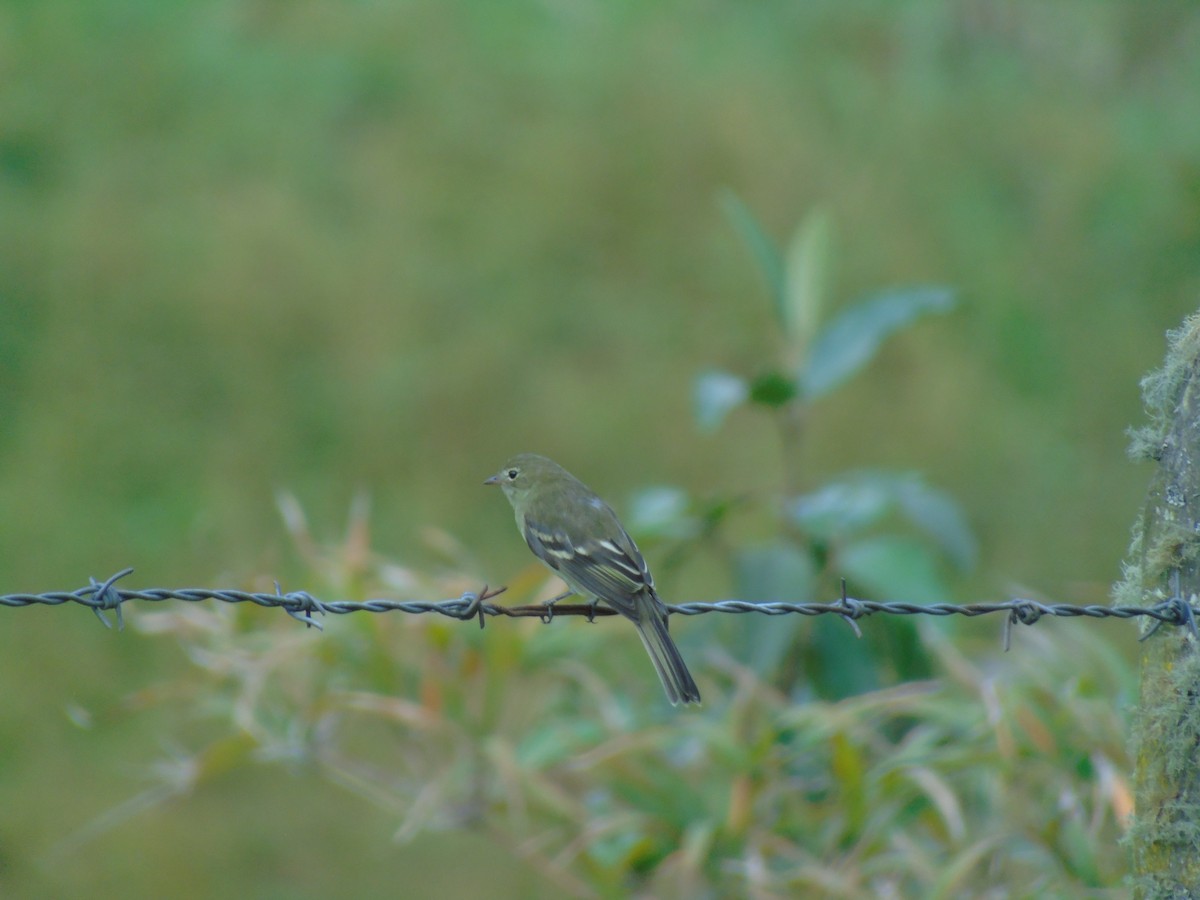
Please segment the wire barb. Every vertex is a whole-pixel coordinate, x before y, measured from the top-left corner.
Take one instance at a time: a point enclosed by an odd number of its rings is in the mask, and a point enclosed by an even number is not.
[[[1190,602],[1178,594],[1164,601],[1153,608],[1155,612],[1151,614],[1156,620],[1153,624],[1138,640],[1142,642],[1148,639],[1158,631],[1163,624],[1171,624],[1180,627],[1186,627],[1194,639],[1200,641],[1200,632],[1198,632],[1195,615],[1195,609]]]
[[[840,617],[849,625],[857,638],[862,639],[862,633],[856,620],[864,615],[862,608],[857,600],[853,600],[847,596],[847,589],[846,578],[840,579],[841,593],[837,605],[845,608],[844,612],[839,613]]]
[[[117,631],[123,631],[124,623],[122,607],[123,599],[119,592],[112,589],[115,582],[125,577],[134,571],[132,567],[128,567],[110,576],[104,583],[97,582],[94,577],[89,577],[90,587],[95,603],[92,607],[94,613],[105,627],[111,629],[113,625],[103,613],[110,609],[115,611]]]
[[[557,616],[585,616],[589,621],[618,614],[610,607],[593,603],[561,604],[567,593],[547,603],[503,607],[491,601],[507,589],[484,586],[480,592],[466,592],[457,598],[437,601],[374,599],[361,602],[343,601],[322,601],[303,590],[284,593],[277,582],[274,593],[257,593],[226,589],[119,589],[114,584],[134,571],[127,567],[101,582],[91,577],[89,585],[72,592],[0,595],[0,606],[15,607],[77,603],[91,609],[108,629],[114,626],[103,613],[114,610],[117,630],[123,628],[122,604],[131,601],[161,602],[165,601],[251,603],[263,607],[278,607],[308,627],[323,628],[315,615],[339,615],[357,612],[402,612],[412,614],[434,613],[463,621],[477,619],[482,629],[488,617],[538,618],[547,623]],[[840,596],[832,603],[756,602],[737,600],[686,603],[666,606],[668,614],[691,616],[711,613],[816,616],[830,614],[842,618],[861,637],[857,621],[872,615],[980,616],[995,613],[1004,613],[1003,648],[1009,649],[1013,624],[1032,625],[1047,616],[1065,618],[1152,618],[1156,622],[1139,640],[1146,640],[1163,624],[1185,627],[1199,641],[1195,607],[1176,590],[1174,596],[1152,607],[1045,604],[1026,599],[959,605],[944,603],[925,604],[861,600],[848,597],[843,579]]]
[[[323,625],[312,617],[314,613],[326,613],[325,605],[310,594],[304,591],[291,592],[286,595],[282,593],[280,583],[276,580],[275,585],[276,591],[275,595],[281,598],[284,602],[281,606],[289,616],[304,623],[308,627],[314,627],[319,631],[323,631]]]
[[[456,611],[446,610],[445,614],[464,621],[477,617],[481,631],[485,626],[485,615],[489,614],[484,606],[486,601],[506,591],[506,586],[491,590],[486,583],[478,594],[471,592],[466,592],[456,601],[446,601],[447,605],[459,604],[460,609]]]

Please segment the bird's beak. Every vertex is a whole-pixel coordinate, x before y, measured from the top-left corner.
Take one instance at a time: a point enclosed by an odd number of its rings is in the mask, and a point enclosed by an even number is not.
[[[485,485],[497,485],[500,481],[500,475],[498,474],[490,477],[486,479],[483,483]]]

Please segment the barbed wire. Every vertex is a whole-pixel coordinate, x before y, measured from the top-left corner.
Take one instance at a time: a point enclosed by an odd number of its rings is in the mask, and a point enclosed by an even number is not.
[[[171,600],[190,602],[213,600],[228,603],[249,603],[268,608],[280,608],[308,626],[323,629],[315,614],[384,613],[437,614],[463,621],[476,619],[483,628],[487,617],[538,618],[546,622],[558,616],[586,616],[589,620],[618,614],[611,608],[593,603],[563,604],[566,594],[546,604],[505,606],[489,602],[507,589],[484,586],[479,592],[464,592],[460,597],[437,601],[375,599],[364,601],[322,601],[305,591],[283,592],[277,582],[275,593],[205,588],[128,590],[115,587],[116,582],[134,572],[129,567],[100,582],[91,577],[89,585],[73,591],[0,595],[0,607],[77,604],[90,608],[107,628],[113,626],[104,613],[115,611],[117,629],[124,627],[122,605],[130,601],[161,602]],[[1131,619],[1146,616],[1157,621],[1140,639],[1145,640],[1163,624],[1185,627],[1199,640],[1194,607],[1177,592],[1172,597],[1152,607],[1050,604],[1019,598],[1001,602],[965,604],[904,602],[860,600],[848,597],[843,580],[841,596],[832,603],[727,600],[666,605],[670,614],[692,616],[710,613],[819,616],[828,614],[840,616],[861,637],[857,621],[872,615],[979,616],[1005,612],[1003,646],[1009,649],[1012,625],[1032,625],[1045,616]]]

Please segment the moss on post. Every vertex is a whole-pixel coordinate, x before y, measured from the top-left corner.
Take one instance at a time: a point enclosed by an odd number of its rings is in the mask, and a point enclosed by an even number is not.
[[[1133,856],[1134,886],[1139,898],[1200,897],[1200,654],[1189,629],[1166,626],[1144,640],[1141,664],[1141,692],[1132,735],[1135,770],[1136,812],[1128,837]],[[1165,367],[1143,379],[1143,398],[1152,423],[1134,433],[1130,455],[1159,462],[1142,515],[1135,527],[1124,579],[1116,588],[1116,602],[1151,606],[1177,594],[1191,601],[1200,593],[1200,315],[1194,315],[1170,335]],[[1153,626],[1152,620],[1143,620],[1144,630]]]

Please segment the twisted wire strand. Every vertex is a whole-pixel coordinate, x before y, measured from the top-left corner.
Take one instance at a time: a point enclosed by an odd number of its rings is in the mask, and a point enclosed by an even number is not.
[[[586,616],[589,620],[618,614],[609,607],[590,603],[508,606],[489,602],[506,590],[485,586],[478,592],[464,592],[460,597],[436,601],[373,599],[365,601],[322,601],[304,591],[283,592],[277,583],[275,593],[203,588],[129,590],[115,587],[116,582],[132,573],[132,569],[123,569],[101,583],[92,577],[89,585],[73,591],[0,595],[0,607],[77,604],[90,608],[107,627],[113,626],[104,613],[115,610],[117,629],[123,627],[122,605],[130,601],[161,601],[249,603],[268,608],[281,608],[305,625],[322,628],[313,615],[320,613],[340,615],[357,612],[425,614],[432,613],[464,621],[476,618],[482,628],[487,617],[539,618],[547,622],[558,616]],[[666,606],[669,613],[690,616],[712,613],[816,616],[830,614],[844,618],[858,634],[857,620],[873,615],[978,616],[1005,612],[1004,647],[1008,648],[1012,624],[1032,625],[1045,616],[1131,619],[1144,616],[1157,621],[1140,639],[1145,640],[1163,624],[1185,627],[1199,640],[1194,606],[1178,595],[1151,607],[1049,604],[1019,598],[1001,602],[961,604],[857,600],[846,596],[844,583],[842,596],[832,603],[726,600],[711,602],[692,602]]]

